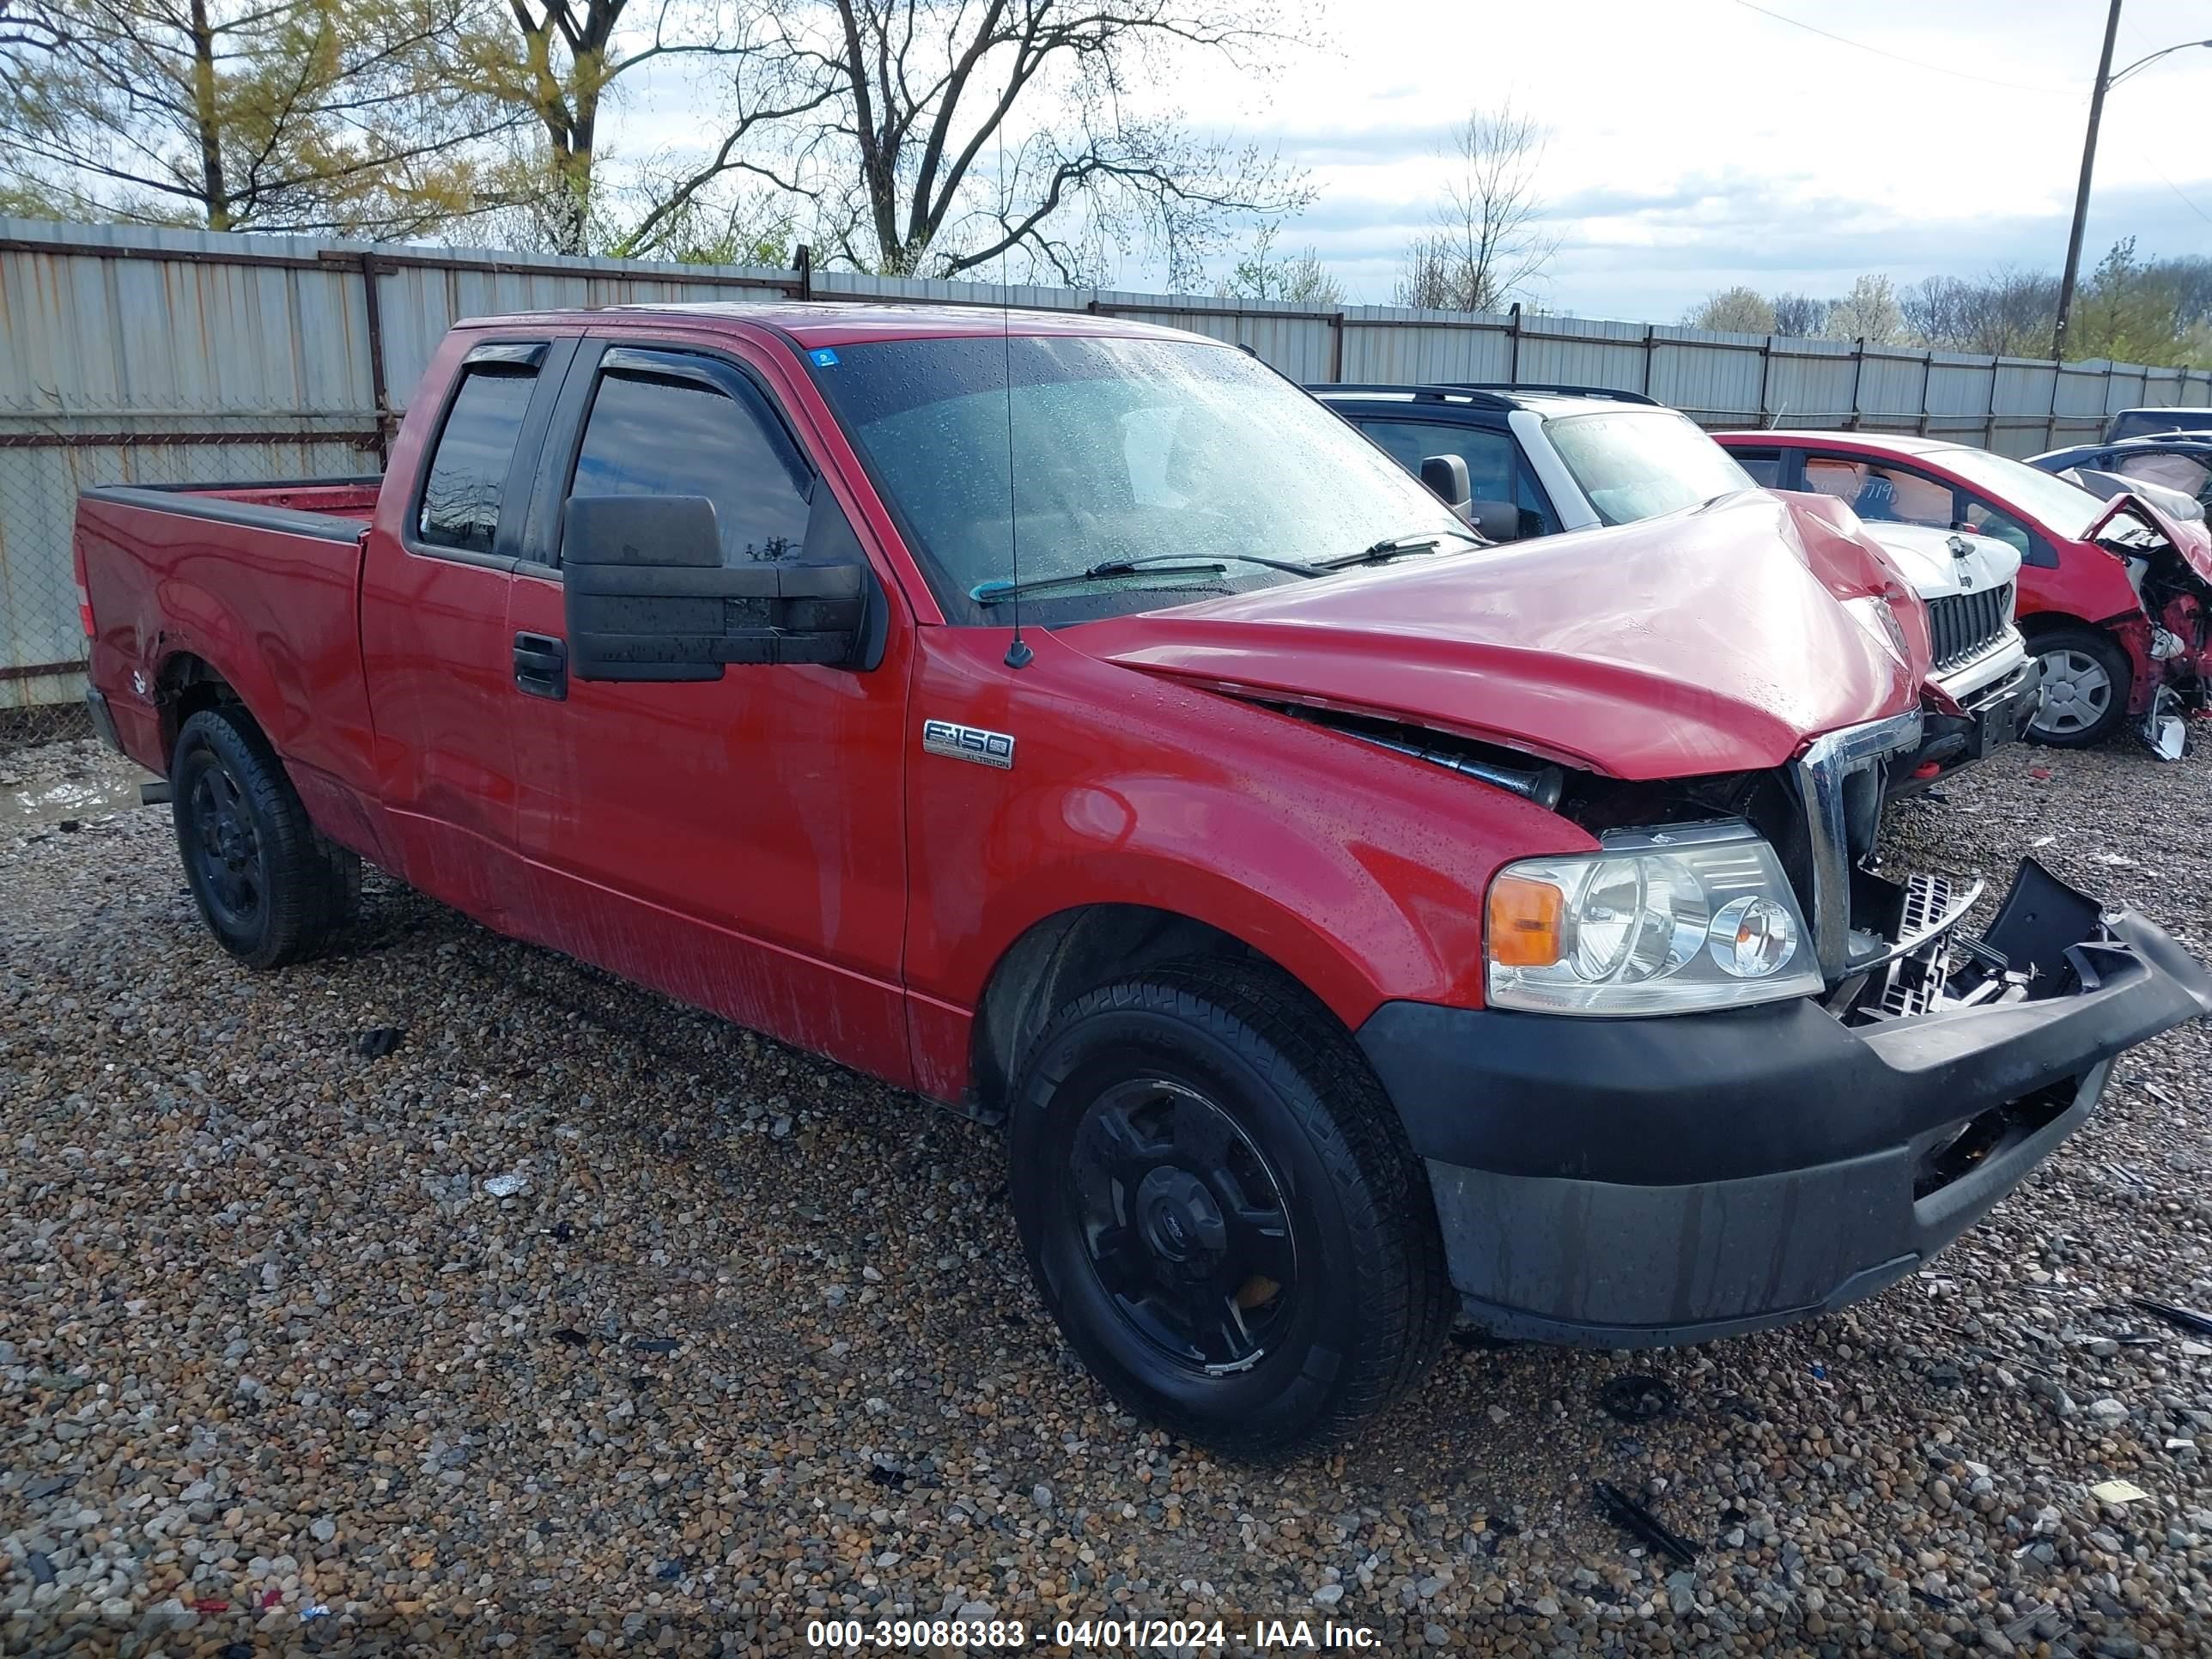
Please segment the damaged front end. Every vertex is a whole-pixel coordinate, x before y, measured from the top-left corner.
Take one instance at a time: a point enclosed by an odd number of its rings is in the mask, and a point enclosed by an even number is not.
[[[2198,544],[2207,541],[2203,525],[2181,526],[2135,496],[2124,496],[2093,538],[2097,544],[2121,562],[2142,613],[2114,627],[2136,669],[2136,684],[2129,704],[2140,739],[2161,760],[2178,761],[2187,752],[2187,715],[2212,707],[2212,583],[2203,570],[2212,554]]]
[[[1608,780],[1567,769],[1557,808],[1593,836],[1596,849],[1509,864],[1492,879],[1488,1006],[1477,1010],[1387,1003],[1357,1033],[1426,1166],[1453,1281],[1468,1316],[1500,1334],[1609,1347],[1692,1343],[1784,1323],[1857,1302],[1914,1271],[2015,1186],[2093,1112],[2121,1052],[2212,1009],[2212,975],[2147,918],[2106,908],[2025,860],[1985,930],[1964,926],[1981,884],[1882,872],[1875,852],[1887,771],[1911,763],[1923,737],[1916,714],[1844,727],[1813,739],[1787,766],[1665,783]]]

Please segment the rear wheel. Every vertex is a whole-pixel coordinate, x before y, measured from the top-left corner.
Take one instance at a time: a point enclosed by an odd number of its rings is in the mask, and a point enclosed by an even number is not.
[[[173,816],[189,886],[210,931],[231,954],[256,969],[281,966],[316,953],[354,912],[362,878],[358,859],[319,836],[267,738],[243,710],[224,706],[202,710],[186,720],[177,739],[171,766]]]
[[[1033,1048],[1016,1086],[1010,1125],[1011,1192],[1025,1251],[1043,1299],[1088,1369],[1128,1408],[1232,1455],[1281,1455],[1346,1430],[1420,1376],[1441,1340],[1452,1306],[1430,1197],[1395,1115],[1354,1046],[1299,988],[1270,971],[1240,963],[1194,962],[1163,967],[1087,994],[1060,1011]]]
[[[2124,719],[2134,676],[2126,651],[2108,633],[2091,628],[2065,626],[2038,633],[2030,643],[2041,665],[2043,693],[2039,709],[2027,728],[2027,735],[2047,744],[2075,748],[2094,746],[2112,736]]]

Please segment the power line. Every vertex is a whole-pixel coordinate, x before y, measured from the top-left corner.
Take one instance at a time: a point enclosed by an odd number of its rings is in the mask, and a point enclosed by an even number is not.
[[[2169,177],[2146,155],[2140,158],[2200,219],[2212,226],[2212,216],[2209,216]]]
[[[2031,85],[1988,77],[1911,58],[1858,40],[1853,40],[1747,0],[1734,0],[1735,3],[1770,19],[1807,32],[1848,47],[1919,69],[1988,86],[2049,95],[2078,97],[2084,89],[2080,85],[2060,88]]]

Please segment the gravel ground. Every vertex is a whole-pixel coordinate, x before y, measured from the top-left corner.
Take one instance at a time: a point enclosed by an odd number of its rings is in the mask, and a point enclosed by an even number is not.
[[[1117,1413],[1044,1322],[1020,1267],[993,1133],[478,927],[374,876],[363,924],[343,955],[269,977],[234,968],[200,931],[160,811],[112,810],[129,777],[88,743],[0,756],[0,795],[64,803],[0,823],[0,1650],[18,1652],[802,1651],[809,1617],[1166,1615],[1222,1619],[1232,1649],[1261,1618],[1364,1625],[1382,1652],[1626,1653],[1935,1651],[2189,1655],[2211,1647],[2212,1485],[2192,1441],[2212,1425],[2212,1343],[2120,1307],[2130,1293],[2212,1308],[2203,1112],[2212,1032],[2192,1026],[2132,1055],[2092,1126],[1931,1268],[1856,1309],[1796,1329],[1654,1356],[1455,1344],[1425,1389],[1355,1444],[1277,1470],[1225,1467]],[[2010,751],[1896,826],[1911,862],[2002,873],[2023,852],[2212,948],[2207,747],[2172,767],[2133,752]],[[1653,1559],[1594,1507],[1592,1480],[1613,1481],[1698,1547],[1694,1568]],[[1608,1415],[1606,1385],[1632,1374],[1663,1379],[1674,1404],[1648,1422]],[[2087,1488],[2118,1476],[2148,1495],[2101,1504]]]

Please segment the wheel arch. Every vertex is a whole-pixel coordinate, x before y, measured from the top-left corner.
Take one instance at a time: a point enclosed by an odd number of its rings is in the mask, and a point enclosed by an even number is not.
[[[1086,990],[1165,962],[1201,957],[1254,963],[1301,987],[1330,1020],[1342,1028],[1321,996],[1284,963],[1232,933],[1204,920],[1169,908],[1138,902],[1102,902],[1073,906],[1036,921],[1011,942],[994,963],[977,1002],[970,1035],[970,1072],[974,1099],[994,1114],[1002,1105],[1023,1054],[1060,1008]]]

